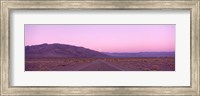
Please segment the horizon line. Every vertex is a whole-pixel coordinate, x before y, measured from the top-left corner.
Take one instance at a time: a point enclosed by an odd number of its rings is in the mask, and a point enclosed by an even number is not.
[[[147,51],[133,52],[107,52],[95,50],[81,46],[73,45],[68,44],[56,43],[40,43],[42,44],[29,45],[25,45],[25,47],[28,46],[34,46],[47,44],[48,45],[55,44],[68,45],[77,47],[81,47],[87,49],[94,50],[92,51],[97,51],[103,53],[162,53],[160,52],[169,53],[175,53],[175,51]]]

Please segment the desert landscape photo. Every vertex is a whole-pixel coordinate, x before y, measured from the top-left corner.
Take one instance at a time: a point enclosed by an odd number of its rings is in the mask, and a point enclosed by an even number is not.
[[[175,25],[171,24],[119,24],[25,24],[25,63],[25,71],[175,71]]]

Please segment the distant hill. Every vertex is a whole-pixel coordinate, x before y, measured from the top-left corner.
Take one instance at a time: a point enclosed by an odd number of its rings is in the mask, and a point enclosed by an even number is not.
[[[56,44],[43,44],[39,45],[25,46],[25,55],[26,59],[28,57],[64,57],[81,58],[98,58],[109,57],[109,56],[103,53],[101,53],[97,51],[92,50],[82,47],[75,46],[63,44],[59,44],[55,43]]]
[[[141,52],[137,53],[104,53],[106,54],[113,57],[175,57],[175,52]]]

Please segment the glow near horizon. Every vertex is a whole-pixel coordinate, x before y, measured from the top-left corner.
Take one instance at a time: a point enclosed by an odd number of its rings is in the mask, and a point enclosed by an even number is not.
[[[174,52],[175,50],[175,33],[176,29],[174,24],[164,25],[161,24],[159,25],[114,25],[116,24],[110,25],[83,25],[63,25],[49,24],[51,25],[45,24],[25,24],[25,45],[36,45],[46,43],[50,44],[54,43],[58,43],[71,45],[80,46],[94,50],[102,52]]]

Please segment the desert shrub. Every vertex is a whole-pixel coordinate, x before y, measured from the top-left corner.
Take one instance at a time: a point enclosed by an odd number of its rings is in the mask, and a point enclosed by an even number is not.
[[[148,68],[144,68],[143,71],[150,71],[150,69]]]
[[[48,66],[41,64],[39,66],[39,70],[42,71],[48,71]]]
[[[169,64],[169,67],[173,67],[172,68],[176,66],[173,64]]]
[[[142,67],[149,67],[145,64],[141,64]]]
[[[64,60],[64,62],[69,62],[69,60]]]
[[[159,71],[160,70],[160,66],[156,65],[152,65],[151,68],[151,70],[154,70]]]

